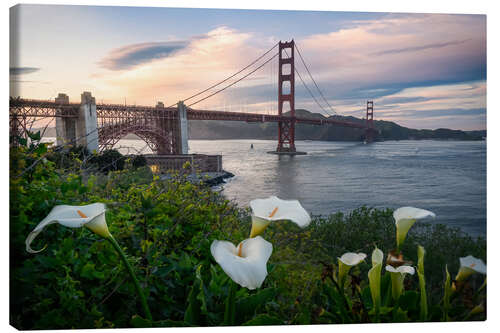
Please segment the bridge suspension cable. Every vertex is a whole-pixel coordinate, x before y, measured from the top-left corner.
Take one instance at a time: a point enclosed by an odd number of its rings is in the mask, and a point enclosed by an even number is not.
[[[336,112],[332,107],[324,96],[318,85],[311,74],[306,63],[305,62],[302,56],[299,48],[297,43],[295,43],[295,46],[298,52],[300,58],[304,66],[310,77],[317,89],[323,99],[327,105],[328,105],[332,112],[336,113]]]
[[[242,69],[223,80],[216,83],[205,89],[204,90],[197,93],[188,97],[183,100],[185,102],[206,92],[216,87],[229,80],[237,75],[241,73],[256,63],[272,51],[278,44],[279,43],[276,43],[267,51],[255,60],[248,65]],[[170,106],[171,107],[172,107],[176,105],[176,103]]]
[[[317,104],[324,112],[330,116],[332,115],[318,102],[318,101],[305,82],[302,77],[299,71],[295,68],[295,71],[298,75],[303,85],[306,89]]]
[[[276,57],[279,53],[277,51],[272,57],[267,60],[262,64],[253,70],[237,80],[226,86],[218,90],[213,93],[194,102],[188,105],[188,107],[192,106],[209,98],[221,92],[239,82],[252,74],[264,66]]]
[[[306,89],[310,95],[316,103],[327,115],[331,116],[333,114],[331,114],[319,103],[317,99],[307,85],[303,79],[300,73],[297,68],[298,67],[295,67],[295,71],[299,77],[303,85]],[[285,50],[284,50],[288,57],[289,57],[288,52]]]

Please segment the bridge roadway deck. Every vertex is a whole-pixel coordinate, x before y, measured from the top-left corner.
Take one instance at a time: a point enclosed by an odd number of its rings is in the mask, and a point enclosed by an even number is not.
[[[11,99],[10,104],[10,116],[31,117],[77,117],[80,104],[73,103],[67,104],[60,104],[52,101],[21,99]],[[172,119],[176,118],[176,114],[177,108],[162,108],[150,106],[122,105],[118,104],[96,104],[96,109],[98,114],[98,118],[117,119],[125,119],[145,117],[148,118],[163,118]],[[255,113],[237,112],[230,112],[211,110],[200,110],[188,108],[187,113],[188,120],[208,120],[231,121],[260,122],[272,122],[289,121],[293,118],[287,116],[271,115]],[[295,117],[296,123],[316,125],[324,125],[329,124],[355,128],[366,129],[366,125],[362,123],[356,123],[344,121],[336,119],[317,119],[311,118]]]

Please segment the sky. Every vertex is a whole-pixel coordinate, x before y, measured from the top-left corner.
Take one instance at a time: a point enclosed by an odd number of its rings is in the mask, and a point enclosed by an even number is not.
[[[389,120],[411,128],[448,128],[468,130],[486,129],[486,15],[474,15],[343,12],[242,10],[118,7],[38,5],[20,5],[11,9],[10,62],[10,92],[12,96],[49,100],[61,93],[68,93],[72,102],[78,102],[83,91],[90,91],[99,103],[122,103],[154,106],[158,100],[170,105],[186,98],[237,72],[262,55],[279,41],[294,40],[312,75],[328,104],[321,97],[296,52],[295,67],[305,83],[317,98],[320,107],[296,75],[296,108],[326,114],[337,114],[363,117],[367,99],[374,101],[375,119]],[[277,114],[277,57],[246,79],[192,107],[214,110]],[[275,49],[259,63],[275,54]]]

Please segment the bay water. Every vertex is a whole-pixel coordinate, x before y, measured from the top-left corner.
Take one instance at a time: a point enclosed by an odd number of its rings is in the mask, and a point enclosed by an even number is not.
[[[307,211],[315,215],[335,213],[339,211],[347,213],[363,205],[378,208],[397,208],[403,206],[412,206],[433,211],[437,216],[434,222],[460,228],[472,236],[486,236],[486,141],[389,141],[367,144],[352,142],[296,141],[297,150],[307,152],[307,155],[291,156],[279,156],[266,153],[276,149],[276,140],[189,140],[189,153],[223,154],[223,168],[236,175],[220,188],[223,194],[243,207],[248,206],[251,199],[275,195],[283,199],[298,199]],[[116,146],[122,153],[151,152],[142,140],[121,140]]]

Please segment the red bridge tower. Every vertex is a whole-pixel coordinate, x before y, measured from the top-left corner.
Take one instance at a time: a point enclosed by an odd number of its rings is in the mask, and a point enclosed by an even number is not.
[[[278,84],[278,115],[282,117],[283,109],[286,101],[288,104],[290,113],[289,120],[278,121],[278,143],[277,150],[269,153],[286,154],[305,154],[303,153],[296,152],[295,143],[295,125],[296,121],[295,114],[295,87],[294,46],[294,41],[293,39],[289,42],[279,42],[279,61]]]
[[[373,111],[373,101],[367,101],[366,118],[365,140],[368,144],[369,143],[373,142],[374,138],[374,134],[375,128],[374,130]]]

